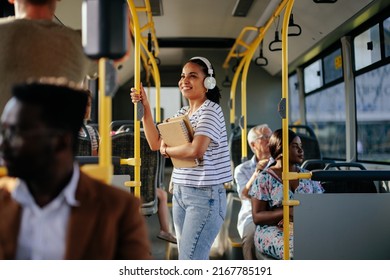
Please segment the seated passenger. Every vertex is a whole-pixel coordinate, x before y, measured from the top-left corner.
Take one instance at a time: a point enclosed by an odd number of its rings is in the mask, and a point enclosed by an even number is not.
[[[77,147],[77,138],[84,117],[87,100],[87,92],[61,84],[54,84],[47,81],[24,84],[14,87],[13,96],[7,104],[1,117],[0,150],[9,175],[18,178],[16,186],[0,186],[0,259],[113,259],[151,259],[150,248],[145,220],[140,212],[140,201],[129,193],[90,177],[81,170],[74,158]]]
[[[272,132],[266,123],[254,127],[249,130],[247,139],[251,149],[254,154],[252,158],[237,166],[234,171],[234,177],[237,187],[237,191],[241,201],[241,208],[238,215],[237,228],[241,238],[242,238],[242,247],[244,259],[254,260],[255,258],[254,239],[255,225],[252,218],[252,207],[250,198],[248,196],[248,192],[254,180],[258,175],[260,170],[264,169],[269,161],[270,155],[268,146],[268,142]]]
[[[84,124],[80,130],[79,135],[79,137],[85,138],[89,138],[91,142],[91,156],[98,156],[99,146],[99,139],[100,139],[98,131],[88,124],[88,121],[90,121],[91,117],[92,100],[92,96],[91,91],[87,90],[88,95],[88,99],[87,106],[84,118]]]
[[[269,141],[269,148],[271,156],[275,159],[275,164],[260,173],[253,183],[249,193],[252,197],[252,212],[253,220],[256,225],[256,229],[254,242],[257,250],[256,255],[259,253],[268,255],[276,259],[283,259],[284,242],[283,241],[283,213],[282,204],[283,198],[282,167],[282,128],[274,132]],[[291,130],[288,131],[289,145],[289,172],[308,172],[299,167],[305,157],[300,138]],[[323,193],[324,191],[320,183],[309,179],[301,179],[297,180],[290,180],[290,185],[289,198],[293,199],[294,193]],[[290,234],[290,257],[293,258],[293,232],[291,229]],[[293,219],[293,210],[291,207],[290,212],[290,225],[292,225]]]

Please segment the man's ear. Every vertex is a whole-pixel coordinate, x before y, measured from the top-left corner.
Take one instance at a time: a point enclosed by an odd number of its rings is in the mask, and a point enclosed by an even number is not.
[[[16,0],[8,0],[9,3],[13,5],[15,1]]]

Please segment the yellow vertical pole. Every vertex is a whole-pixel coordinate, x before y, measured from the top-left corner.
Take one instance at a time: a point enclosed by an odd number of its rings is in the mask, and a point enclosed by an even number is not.
[[[290,242],[289,241],[290,232],[289,225],[289,208],[290,204],[289,195],[289,151],[288,126],[289,114],[288,107],[289,109],[288,94],[288,25],[291,12],[294,2],[294,0],[289,0],[286,7],[283,19],[282,36],[282,99],[286,99],[285,108],[285,118],[282,119],[282,129],[283,141],[282,145],[283,151],[283,156],[282,160],[283,164],[282,176],[283,184],[283,232],[284,244],[283,257],[286,261],[290,259],[289,246]]]
[[[135,186],[134,193],[136,197],[140,197],[140,187],[141,185],[140,178],[141,180],[140,173],[141,160],[140,155],[140,119],[138,119],[138,107],[143,105],[136,103],[134,105],[134,176]],[[137,12],[133,1],[128,0],[128,4],[133,18],[134,30],[133,29],[134,39],[134,87],[139,93],[140,87],[140,43],[141,37]]]
[[[99,119],[99,130],[101,137],[101,145],[99,149],[99,162],[100,172],[104,172],[104,174],[99,174],[104,177],[103,180],[107,183],[111,183],[113,171],[112,161],[111,160],[112,156],[111,145],[111,138],[109,129],[109,125],[111,122],[112,115],[111,109],[112,103],[111,96],[107,96],[105,89],[106,65],[106,58],[100,58],[99,61]]]
[[[242,70],[241,89],[241,112],[243,121],[242,125],[241,136],[241,147],[242,151],[241,153],[242,161],[247,158],[247,89],[246,85],[247,77],[249,69],[249,65],[252,57],[251,55],[246,55],[242,60],[244,63],[243,72]],[[249,52],[250,54],[250,49]]]

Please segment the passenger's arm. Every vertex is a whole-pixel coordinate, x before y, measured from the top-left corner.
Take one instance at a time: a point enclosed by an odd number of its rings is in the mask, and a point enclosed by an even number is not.
[[[252,175],[248,182],[246,184],[242,191],[242,193],[241,193],[243,198],[245,198],[250,199],[250,198],[249,194],[248,194],[251,187],[254,181],[258,175],[260,171],[261,170],[255,170],[255,171]]]
[[[203,156],[209,145],[211,141],[212,140],[208,137],[203,135],[197,135],[199,136],[195,136],[192,142],[182,145],[174,147],[169,147],[165,145],[161,145],[160,152],[163,154],[165,154],[170,157],[182,159],[199,159],[203,158]]]
[[[155,151],[160,149],[160,142],[161,140],[157,129],[154,122],[151,109],[144,89],[141,83],[140,88],[140,93],[138,94],[135,88],[131,88],[131,92],[130,95],[133,103],[141,102],[144,107],[144,115],[142,119],[144,131],[147,140],[151,150]]]
[[[272,209],[274,210],[268,210],[268,203],[267,201],[259,200],[256,198],[252,197],[251,201],[252,203],[252,214],[253,220],[256,225],[277,225],[283,218],[283,213],[282,208]]]

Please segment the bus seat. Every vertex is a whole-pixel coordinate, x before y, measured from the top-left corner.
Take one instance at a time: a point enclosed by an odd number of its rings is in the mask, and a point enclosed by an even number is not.
[[[327,164],[329,163],[333,163],[335,162],[334,160],[326,159],[308,159],[304,161],[301,166],[303,169],[310,170],[324,169]]]
[[[91,140],[87,137],[78,137],[78,148],[76,154],[76,156],[91,156],[92,154],[92,149]]]
[[[227,209],[225,221],[225,226],[227,237],[227,242],[226,246],[227,246],[225,253],[226,253],[226,258],[233,260],[243,259],[242,247],[241,242],[241,238],[238,232],[237,227],[238,214],[240,210],[241,206],[241,201],[236,192],[230,192],[227,196]]]
[[[120,128],[124,129],[127,128],[134,128],[134,121],[132,120],[114,120],[116,121],[112,121],[110,125],[112,131],[116,131]]]
[[[231,155],[231,159],[235,168],[237,166],[242,163],[242,156],[241,131],[240,127],[235,127],[232,131],[229,137],[229,143],[228,141],[229,146],[229,150]],[[253,155],[253,153],[248,144],[247,145],[247,159],[250,159]]]
[[[350,180],[325,181],[321,183],[324,189],[325,189],[325,193],[376,193],[377,191],[374,181],[368,180],[352,180],[348,179]],[[340,170],[338,171],[345,170],[367,170],[362,164],[355,162],[332,162],[334,163],[329,163],[325,166],[324,170]]]
[[[159,153],[155,151],[151,151],[147,142],[146,138],[142,132],[140,138],[141,175],[141,183],[142,211],[143,215],[151,215],[157,213],[157,199],[156,190],[158,181],[159,167],[159,163],[158,159]],[[112,136],[112,155],[121,157],[122,159],[133,158],[134,156],[134,133],[132,132],[124,132]],[[122,166],[114,166],[114,174],[121,174],[130,175],[131,180],[134,180],[134,166],[120,165]]]

